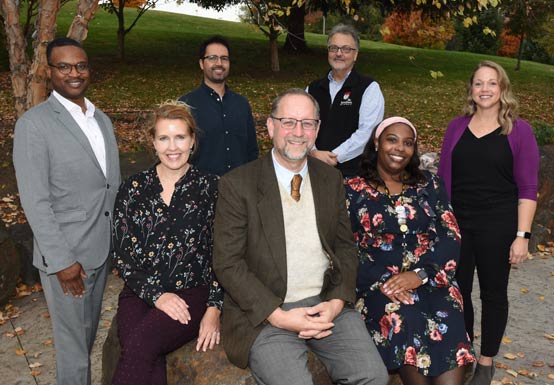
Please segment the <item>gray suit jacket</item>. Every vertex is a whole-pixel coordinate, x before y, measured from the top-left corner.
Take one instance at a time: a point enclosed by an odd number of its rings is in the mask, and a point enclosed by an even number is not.
[[[284,301],[287,285],[287,263],[284,224],[280,193],[271,155],[269,152],[262,158],[233,170],[222,177],[219,184],[219,195],[216,209],[213,266],[219,281],[225,290],[222,329],[222,343],[230,361],[240,367],[247,367],[250,349],[255,339],[267,322],[266,318]],[[345,204],[345,195],[342,176],[339,171],[312,157],[308,157],[308,170],[312,186],[318,232],[323,248],[332,262],[323,276],[322,300],[337,298],[351,303],[355,301],[355,286],[358,262],[356,249]]]
[[[22,206],[34,234],[34,266],[50,275],[79,262],[85,270],[97,268],[105,262],[109,253],[111,233],[111,216],[115,198],[120,182],[119,154],[111,122],[105,114],[96,109],[95,116],[104,137],[107,167],[107,178],[103,173],[87,138],[70,114],[52,94],[48,100],[27,111],[16,123],[14,141],[13,158]]]

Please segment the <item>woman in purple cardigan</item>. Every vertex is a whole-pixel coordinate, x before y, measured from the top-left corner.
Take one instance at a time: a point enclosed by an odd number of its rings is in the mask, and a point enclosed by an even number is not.
[[[471,340],[473,340],[474,315],[471,297],[474,272],[477,268],[482,305],[481,328],[481,353],[470,385],[489,385],[494,373],[493,358],[497,354],[507,322],[508,314],[507,286],[511,265],[524,261],[527,256],[531,227],[536,207],[539,159],[538,148],[531,126],[516,116],[517,103],[512,93],[509,78],[502,67],[492,61],[483,61],[474,69],[467,86],[467,103],[464,115],[453,120],[449,125],[443,142],[438,173],[445,181],[461,231],[462,240],[460,261],[456,277],[461,289],[465,310],[465,325]]]

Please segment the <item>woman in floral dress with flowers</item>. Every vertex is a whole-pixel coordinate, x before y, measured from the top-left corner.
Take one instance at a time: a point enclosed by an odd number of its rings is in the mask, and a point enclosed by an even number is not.
[[[360,259],[357,283],[358,307],[365,320],[368,329],[388,369],[392,371],[398,370],[404,384],[440,384],[459,385],[463,383],[464,366],[476,360],[464,327],[463,306],[460,293],[454,277],[460,250],[460,235],[442,181],[434,175],[419,170],[416,128],[407,120],[398,116],[384,120],[374,131],[364,151],[360,176],[346,180],[346,187],[350,216]]]
[[[219,319],[224,295],[212,271],[212,231],[217,193],[218,177],[201,172],[187,162],[196,145],[195,122],[187,106],[179,102],[165,102],[154,113],[154,123],[149,131],[159,162],[152,168],[130,177],[119,189],[114,211],[113,245],[116,268],[125,285],[120,295],[117,315],[118,331],[122,352],[112,384],[155,385],[166,385],[165,355],[197,337],[196,349],[205,351],[219,343]]]

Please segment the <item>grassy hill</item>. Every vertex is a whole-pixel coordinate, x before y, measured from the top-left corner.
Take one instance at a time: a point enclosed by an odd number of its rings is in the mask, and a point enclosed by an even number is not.
[[[263,34],[250,25],[154,11],[147,12],[126,39],[127,62],[121,64],[116,58],[116,17],[100,10],[90,25],[89,37],[84,43],[94,71],[89,97],[101,108],[109,112],[149,109],[163,100],[180,96],[198,85],[201,79],[196,52],[200,40],[217,33],[230,39],[232,51],[230,86],[249,99],[257,116],[261,118],[269,111],[270,102],[277,93],[292,86],[305,87],[311,80],[323,76],[328,69],[326,51],[326,36],[307,33],[307,40],[312,52],[294,57],[280,51],[281,72],[274,74],[269,69],[268,42]],[[531,122],[544,121],[554,125],[554,67],[531,62],[523,62],[521,71],[514,73],[515,60],[468,53],[417,49],[375,42],[363,41],[356,68],[379,81],[386,99],[386,115],[402,115],[412,120],[423,133],[422,144],[434,147],[440,144],[447,123],[461,111],[465,93],[465,84],[472,69],[481,59],[492,59],[503,65],[508,71],[521,106],[520,115]],[[7,82],[8,63],[5,48],[0,53],[0,105],[11,106],[11,91]],[[74,14],[75,4],[70,2],[61,10],[57,30],[64,35]],[[441,71],[445,77],[434,79],[430,76],[430,71]],[[135,10],[127,10],[128,19],[134,16]]]

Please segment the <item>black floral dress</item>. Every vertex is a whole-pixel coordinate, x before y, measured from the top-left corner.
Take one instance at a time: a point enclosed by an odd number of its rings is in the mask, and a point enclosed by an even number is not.
[[[212,259],[213,225],[217,195],[218,176],[202,173],[192,165],[185,174],[175,185],[175,189],[169,206],[164,203],[161,197],[162,188],[155,167],[132,176],[121,185],[116,200],[114,211],[113,246],[113,256],[116,268],[128,287],[140,298],[152,306],[162,294],[205,285],[210,289],[207,305],[222,309],[223,291],[212,272]]]
[[[390,197],[373,188],[362,178],[347,179],[346,186],[350,217],[359,252],[359,269],[357,283],[357,308],[361,312],[367,327],[388,369],[393,370],[408,364],[417,367],[418,371],[427,376],[437,376],[446,371],[476,360],[464,326],[462,297],[454,277],[460,251],[460,233],[446,194],[443,182],[436,176],[426,173],[428,182],[420,185],[407,187],[403,193]],[[380,292],[380,286],[393,275],[417,268],[423,268],[429,277],[429,282],[415,290],[412,296],[414,305],[396,304]],[[404,235],[400,230],[395,209],[402,201],[406,211],[408,230]]]

